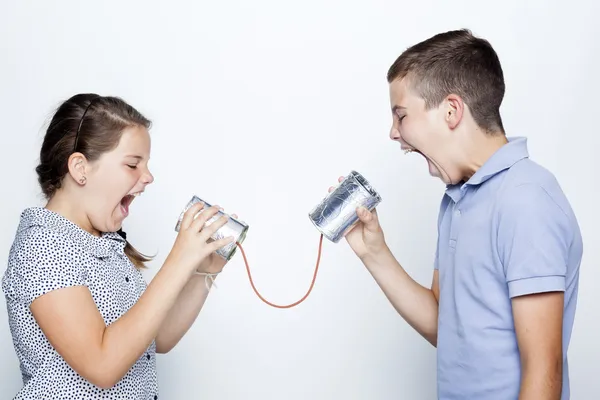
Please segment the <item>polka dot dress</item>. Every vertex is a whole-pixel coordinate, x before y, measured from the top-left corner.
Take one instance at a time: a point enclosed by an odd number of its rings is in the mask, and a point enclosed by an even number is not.
[[[87,286],[106,324],[111,324],[133,306],[145,290],[146,284],[141,274],[133,265],[124,253],[125,241],[116,233],[106,233],[101,237],[93,236],[65,218],[44,208],[35,207],[24,210],[9,256],[8,266],[2,280],[2,288],[6,298],[9,322],[15,350],[19,360],[24,385],[14,398],[18,400],[45,399],[158,399],[158,388],[156,370],[156,346],[154,342],[118,383],[112,389],[101,389],[78,375],[52,347],[37,324],[28,306],[34,299],[52,290],[79,285]]]

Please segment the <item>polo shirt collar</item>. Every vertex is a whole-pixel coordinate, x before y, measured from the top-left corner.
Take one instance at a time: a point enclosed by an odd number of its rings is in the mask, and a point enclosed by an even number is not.
[[[499,148],[475,173],[467,182],[453,185],[448,185],[445,192],[456,202],[461,199],[465,191],[470,187],[474,187],[480,185],[501,172],[511,167],[516,163],[521,160],[529,157],[527,146],[527,138],[523,137],[511,137],[506,144]]]

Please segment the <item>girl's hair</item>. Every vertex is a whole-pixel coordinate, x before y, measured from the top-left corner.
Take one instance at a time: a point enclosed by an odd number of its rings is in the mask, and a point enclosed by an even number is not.
[[[46,198],[50,199],[61,186],[64,178],[68,172],[68,158],[75,152],[80,152],[90,161],[95,161],[104,153],[115,149],[118,145],[124,129],[130,127],[141,126],[149,129],[151,125],[150,121],[134,108],[118,97],[106,97],[95,94],[77,94],[67,100],[60,105],[52,118],[47,129],[40,152],[40,162],[36,169],[39,184]],[[125,235],[121,230],[120,234],[124,237],[126,242],[125,253],[137,268],[145,268],[144,263],[152,259],[140,253],[125,239]]]

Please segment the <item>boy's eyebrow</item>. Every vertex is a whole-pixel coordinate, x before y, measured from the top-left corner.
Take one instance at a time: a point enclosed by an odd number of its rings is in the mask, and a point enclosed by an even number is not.
[[[392,112],[395,113],[399,110],[406,110],[406,107],[401,106],[397,105],[394,105],[392,108]]]

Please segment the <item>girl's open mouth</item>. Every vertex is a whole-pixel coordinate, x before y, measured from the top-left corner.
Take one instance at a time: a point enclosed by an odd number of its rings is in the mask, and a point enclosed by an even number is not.
[[[134,199],[142,193],[140,192],[135,192],[137,193],[130,194],[123,197],[120,203],[121,210],[123,213],[126,217],[129,213],[129,207]]]

